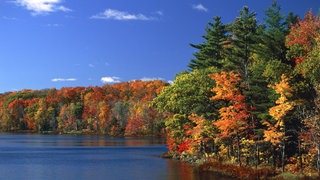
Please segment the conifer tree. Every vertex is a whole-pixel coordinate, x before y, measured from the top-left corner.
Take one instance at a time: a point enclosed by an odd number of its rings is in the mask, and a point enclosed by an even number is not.
[[[232,32],[233,37],[232,42],[232,49],[231,54],[228,58],[229,61],[233,62],[234,67],[238,70],[240,74],[241,74],[246,86],[249,88],[249,64],[253,62],[252,54],[256,51],[257,41],[257,21],[255,12],[250,12],[249,8],[245,6],[240,12],[240,16],[236,18],[232,26]]]
[[[281,7],[277,5],[276,1],[274,1],[271,7],[265,10],[265,16],[264,20],[266,24],[261,38],[262,44],[262,46],[259,52],[259,54],[265,61],[274,60],[281,60],[281,62],[286,62],[286,51],[287,49],[285,45],[285,38],[288,32],[288,25],[287,27],[288,22],[286,21],[284,16],[280,13]]]
[[[227,33],[225,25],[221,22],[221,18],[219,17],[215,17],[213,18],[214,22],[209,22],[207,27],[206,29],[206,33],[203,37],[205,40],[205,42],[201,44],[190,44],[193,48],[199,49],[198,50],[195,54],[194,52],[195,59],[191,59],[191,60],[188,66],[191,70],[208,68],[209,67],[214,66],[218,68],[222,68],[222,61],[224,58],[224,45],[225,45],[227,41],[227,37],[226,33]]]

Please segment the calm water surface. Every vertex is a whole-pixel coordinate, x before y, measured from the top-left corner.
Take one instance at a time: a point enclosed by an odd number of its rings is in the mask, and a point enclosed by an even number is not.
[[[112,138],[93,136],[77,136],[55,135],[22,135],[0,134],[0,179],[71,179],[88,179],[92,180],[105,179],[137,179],[141,180],[145,179],[149,180],[153,179],[157,180],[168,179],[173,180],[177,179],[186,180],[209,179],[222,179],[221,177],[206,173],[198,173],[187,164],[172,160],[167,159],[163,159],[159,157],[162,153],[167,151],[164,139],[159,139],[145,138],[141,139],[137,138]]]

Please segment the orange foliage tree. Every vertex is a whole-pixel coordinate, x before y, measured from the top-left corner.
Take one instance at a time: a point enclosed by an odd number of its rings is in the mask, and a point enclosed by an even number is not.
[[[193,123],[190,125],[185,127],[186,131],[185,133],[187,137],[188,137],[183,145],[187,147],[186,152],[187,152],[192,155],[193,154],[205,155],[207,156],[209,151],[212,152],[212,150],[206,150],[209,148],[208,145],[212,145],[210,141],[214,140],[214,135],[215,131],[213,126],[212,123],[207,120],[206,120],[204,116],[199,116],[193,113],[187,118]]]
[[[245,96],[241,92],[239,85],[241,81],[240,75],[235,73],[231,72],[220,71],[222,72],[211,75],[210,76],[216,83],[216,87],[211,90],[217,94],[210,99],[213,100],[225,100],[229,102],[229,106],[223,107],[219,110],[220,115],[220,119],[213,123],[220,131],[219,135],[223,138],[231,138],[235,137],[237,142],[236,141],[237,147],[237,156],[239,165],[241,166],[241,157],[240,140],[241,136],[244,137],[243,132],[248,126],[247,121],[249,114],[247,111],[247,106],[245,102]]]
[[[0,95],[0,128],[4,131],[26,131],[40,132],[55,131],[68,133],[76,131],[80,133],[96,133],[110,135],[124,135],[128,119],[135,116],[133,107],[137,105],[141,106],[142,110],[137,116],[141,121],[142,125],[132,126],[130,131],[136,132],[140,135],[151,135],[158,133],[152,128],[161,120],[161,114],[153,108],[149,106],[151,101],[161,92],[162,88],[169,84],[162,81],[157,80],[155,81],[138,81],[126,82],[108,85],[101,87],[81,87],[63,88],[59,90],[55,89],[48,89],[36,91],[34,90],[25,90],[3,94]],[[128,109],[132,108],[132,113],[127,114],[127,111],[117,110],[116,106],[120,104],[128,105]]]

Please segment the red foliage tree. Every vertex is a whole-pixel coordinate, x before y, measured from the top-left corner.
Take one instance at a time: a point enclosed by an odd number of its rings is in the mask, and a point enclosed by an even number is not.
[[[286,45],[289,49],[287,56],[293,61],[297,64],[303,62],[306,58],[308,54],[312,49],[315,43],[315,39],[320,30],[320,20],[319,16],[314,16],[312,12],[313,11],[310,11],[305,15],[303,20],[298,20],[297,24],[292,25],[290,31],[290,32],[286,39]]]

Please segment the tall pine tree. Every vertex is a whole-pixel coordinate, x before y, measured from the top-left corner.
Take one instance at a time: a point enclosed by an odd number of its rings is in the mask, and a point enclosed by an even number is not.
[[[224,47],[227,41],[228,36],[226,35],[227,33],[225,25],[221,22],[221,18],[219,17],[215,17],[213,18],[214,22],[209,22],[208,25],[206,29],[206,33],[203,37],[205,40],[205,42],[201,44],[190,44],[193,48],[199,49],[198,50],[195,54],[194,52],[195,59],[191,59],[191,60],[188,66],[191,70],[200,69],[202,69],[213,66],[219,68],[223,67],[222,66],[222,61],[224,58]]]
[[[245,6],[240,12],[240,16],[236,18],[232,26],[232,32],[233,37],[232,42],[232,48],[231,55],[228,59],[233,63],[233,65],[239,72],[241,74],[247,88],[249,88],[249,66],[254,61],[252,57],[256,50],[257,42],[257,29],[258,29],[256,16],[256,12],[250,12],[249,8]]]
[[[265,10],[265,16],[264,20],[266,24],[266,27],[262,35],[261,40],[262,40],[261,45],[262,43],[261,51],[259,51],[259,55],[266,61],[273,60],[281,60],[281,62],[286,62],[286,51],[287,49],[285,45],[285,38],[288,32],[288,28],[287,23],[284,18],[280,11],[281,10],[280,5],[279,7],[275,1],[274,1],[271,7]]]

